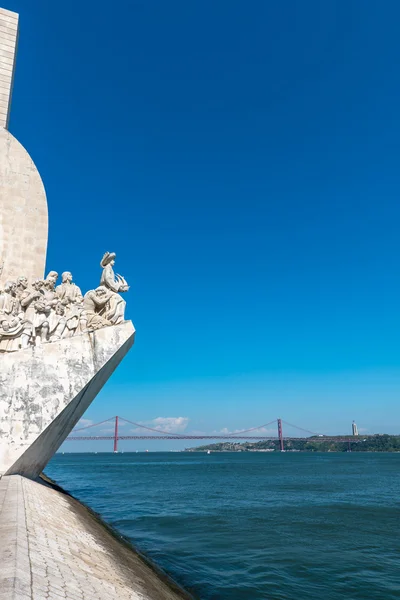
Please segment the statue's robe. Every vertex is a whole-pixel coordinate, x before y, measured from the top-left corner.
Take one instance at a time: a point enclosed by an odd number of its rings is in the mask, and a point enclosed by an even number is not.
[[[64,331],[63,337],[70,337],[74,335],[79,326],[82,309],[81,303],[82,305],[83,297],[80,289],[76,284],[65,282],[56,287],[56,296],[65,307],[65,313],[66,327]]]
[[[0,352],[8,352],[20,350],[20,337],[24,331],[26,322],[23,318],[23,314],[18,299],[7,292],[3,292],[0,296]],[[3,323],[7,323],[8,327],[7,330],[3,328]]]
[[[108,303],[108,299],[99,298],[94,290],[90,290],[85,295],[83,301],[83,316],[86,322],[87,330],[95,330],[112,324],[104,317],[100,314],[105,308]]]
[[[125,319],[125,313],[126,301],[119,295],[120,286],[120,282],[116,280],[114,272],[111,265],[109,264],[104,267],[101,277],[100,285],[102,285],[112,292],[112,295],[104,309],[99,313],[103,316],[111,323],[115,325],[122,323]]]

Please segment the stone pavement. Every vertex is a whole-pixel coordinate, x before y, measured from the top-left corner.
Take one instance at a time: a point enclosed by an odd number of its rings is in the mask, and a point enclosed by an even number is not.
[[[158,574],[131,549],[115,538],[93,514],[73,498],[42,483],[26,479],[18,475],[0,478],[0,600],[57,600],[61,599],[80,600],[181,600],[189,597]]]

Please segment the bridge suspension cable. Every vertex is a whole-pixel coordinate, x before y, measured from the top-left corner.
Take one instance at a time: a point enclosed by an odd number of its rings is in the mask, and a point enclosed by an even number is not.
[[[98,423],[91,424],[80,428],[78,429],[74,429],[73,431],[74,433],[88,429],[94,427],[104,424],[110,421],[115,421],[116,417],[115,416],[107,419]]]
[[[124,421],[136,426],[136,427],[145,429],[154,432],[164,435],[168,435],[182,437],[187,437],[187,434],[184,434],[167,432],[154,428],[150,427],[137,423],[133,422],[119,416],[119,421]],[[270,422],[256,427],[231,433],[226,433],[226,435],[237,436],[235,435],[240,435],[261,429],[270,425],[276,422],[276,418]]]
[[[230,434],[226,434],[228,435],[237,436],[235,435],[240,435],[261,429],[270,425],[277,422],[277,419],[275,419],[270,422],[266,424],[261,425],[257,427],[249,428],[251,429],[241,430]]]
[[[315,432],[309,430],[292,424],[282,419],[282,423],[284,423],[289,426],[304,432],[308,433],[312,435],[316,435],[318,436],[322,435],[322,434]]]
[[[160,429],[153,428],[140,424],[130,421],[127,419],[120,417],[119,416],[120,421],[123,421],[133,425],[139,428],[145,429],[159,434],[166,435],[176,436],[180,437],[184,437],[186,435],[184,434],[167,432],[159,430]]]

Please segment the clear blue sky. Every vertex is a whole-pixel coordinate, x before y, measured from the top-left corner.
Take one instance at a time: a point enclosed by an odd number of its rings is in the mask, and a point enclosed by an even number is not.
[[[20,39],[10,129],[32,154],[46,185],[50,216],[48,269],[71,270],[84,291],[99,284],[99,260],[105,250],[117,251],[117,269],[132,285],[127,298],[129,314],[138,329],[136,345],[85,416],[95,422],[117,413],[132,420],[149,422],[158,417],[186,417],[188,432],[251,427],[278,417],[325,433],[348,432],[353,417],[364,431],[400,432],[400,278],[400,78],[399,3],[395,1],[298,1],[276,2],[233,0],[95,0],[59,2],[52,0],[8,0],[5,6],[20,13]]]

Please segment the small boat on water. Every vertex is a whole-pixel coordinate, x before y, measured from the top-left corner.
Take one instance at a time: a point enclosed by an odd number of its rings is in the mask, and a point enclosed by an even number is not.
[[[211,452],[209,449],[207,452],[208,455],[212,453]]]

